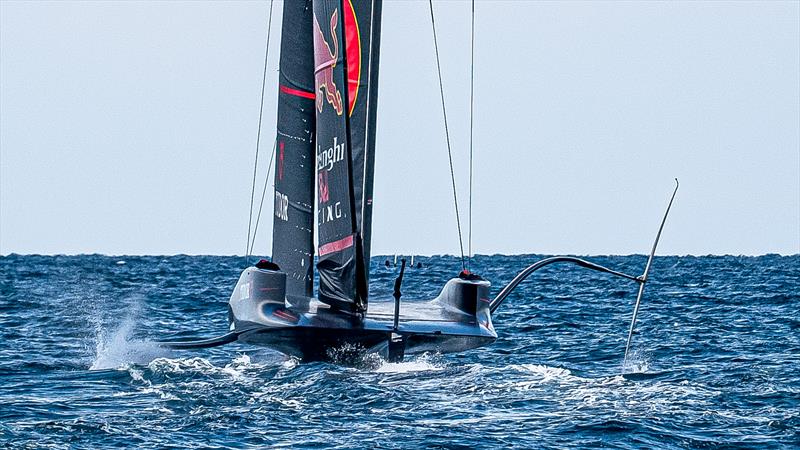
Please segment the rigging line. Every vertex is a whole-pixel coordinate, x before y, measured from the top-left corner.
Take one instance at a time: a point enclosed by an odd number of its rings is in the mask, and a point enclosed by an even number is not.
[[[470,124],[469,147],[469,195],[468,224],[468,260],[469,268],[471,271],[472,251],[472,214],[473,180],[473,139],[474,105],[474,45],[475,23],[475,0],[472,0],[471,19],[471,53],[470,76]]]
[[[265,95],[265,88],[267,72],[267,67],[269,51],[269,45],[271,33],[271,26],[273,6],[273,0],[270,0],[268,22],[265,56],[262,80],[261,94],[256,146],[250,202],[248,224],[248,228],[245,258],[245,264],[249,266],[249,253],[251,237],[252,217],[258,164],[258,160],[260,145],[260,139],[262,124],[264,99]]]
[[[460,217],[458,207],[457,194],[453,163],[445,104],[445,101],[441,71],[437,39],[436,34],[434,14],[432,0],[429,0],[430,11],[434,42],[440,91],[445,131],[452,184],[456,218],[458,231],[462,270],[466,269],[465,262],[462,234],[460,222]]]
[[[276,150],[277,138],[273,144],[270,161],[268,167],[268,172],[267,172],[263,188],[255,225],[253,232],[252,240],[250,244],[249,253],[247,254],[252,254],[256,238],[261,215],[262,214],[263,204],[269,182],[270,175],[272,170]]]

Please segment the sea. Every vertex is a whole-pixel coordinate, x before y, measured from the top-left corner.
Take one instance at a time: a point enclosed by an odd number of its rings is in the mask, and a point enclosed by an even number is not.
[[[640,309],[629,362],[622,361],[637,290],[637,283],[570,265],[550,265],[524,281],[493,316],[499,339],[491,345],[458,354],[422,354],[398,363],[380,362],[369,364],[302,363],[271,350],[238,343],[204,350],[170,351],[155,344],[160,339],[216,336],[227,332],[227,301],[246,260],[239,256],[40,256],[11,254],[0,258],[0,448],[435,448],[580,448],[666,449],[800,448],[800,256],[656,256]],[[402,301],[432,298],[461,268],[460,257],[416,257],[423,267],[406,269]],[[493,296],[523,268],[546,255],[477,255],[469,268],[492,282]],[[398,269],[392,256],[371,259],[371,301],[389,301]],[[636,276],[644,270],[645,255],[585,257],[590,260]]]

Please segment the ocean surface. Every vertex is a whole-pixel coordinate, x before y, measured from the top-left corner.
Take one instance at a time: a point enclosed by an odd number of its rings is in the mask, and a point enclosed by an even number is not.
[[[499,337],[494,344],[461,354],[425,354],[402,362],[350,367],[326,363],[302,364],[270,350],[236,343],[219,348],[181,352],[163,350],[153,342],[161,338],[223,335],[227,328],[227,300],[244,264],[243,257],[195,256],[0,256],[0,448],[95,448],[115,446],[147,448],[224,447],[375,448],[798,448],[800,436],[800,256],[720,257],[656,257],[645,294],[634,339],[632,362],[623,368],[622,360],[637,284],[573,266],[550,266],[532,275],[502,306],[492,318]],[[402,298],[431,298],[461,268],[457,257],[417,258],[425,267],[406,271]],[[501,256],[476,256],[471,268],[491,281],[493,294],[539,255]],[[372,299],[389,299],[397,268],[385,268],[383,256],[372,259]],[[595,262],[633,274],[642,273],[645,256],[588,257]]]

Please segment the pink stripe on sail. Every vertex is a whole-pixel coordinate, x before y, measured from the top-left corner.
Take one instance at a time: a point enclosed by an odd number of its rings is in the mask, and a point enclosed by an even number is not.
[[[328,243],[320,246],[318,252],[319,256],[323,256],[331,253],[340,251],[353,246],[353,237],[354,236],[350,235],[346,237],[339,240]]]

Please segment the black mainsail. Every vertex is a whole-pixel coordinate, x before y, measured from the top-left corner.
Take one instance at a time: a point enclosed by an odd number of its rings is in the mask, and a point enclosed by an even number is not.
[[[316,102],[317,192],[318,251],[319,299],[340,310],[362,315],[366,310],[368,293],[369,234],[371,229],[372,185],[374,158],[375,117],[377,85],[377,59],[378,39],[373,36],[379,28],[380,2],[358,2],[357,6],[350,0],[314,0],[314,69]]]
[[[275,199],[272,253],[273,260],[287,275],[286,295],[312,296],[313,280],[314,177],[315,155],[314,140],[315,124],[314,65],[310,56],[313,52],[313,22],[312,1],[290,1],[284,3],[281,43],[275,170]]]

